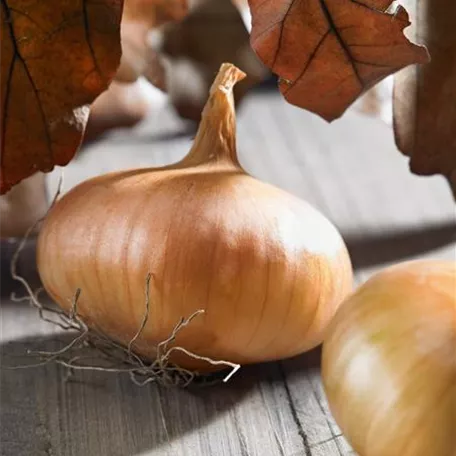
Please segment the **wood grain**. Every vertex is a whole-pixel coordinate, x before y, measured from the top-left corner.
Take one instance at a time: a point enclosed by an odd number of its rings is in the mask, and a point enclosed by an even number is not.
[[[320,380],[318,350],[284,362],[242,368],[229,383],[214,387],[185,390],[164,389],[153,384],[143,388],[134,387],[126,376],[78,372],[71,381],[65,382],[65,370],[52,365],[26,370],[7,370],[4,366],[24,363],[27,348],[52,350],[61,345],[55,330],[39,320],[34,309],[4,299],[1,306],[2,344],[0,454],[7,456],[323,456],[354,455],[330,414]],[[436,177],[423,179],[409,173],[406,158],[396,152],[392,131],[386,125],[350,110],[342,120],[329,125],[312,115],[287,105],[278,95],[260,92],[250,96],[239,110],[238,139],[241,163],[253,174],[309,200],[337,224],[346,238],[359,282],[363,281],[378,269],[393,262],[417,257],[455,258],[455,227],[452,197],[444,181]],[[165,109],[132,132],[117,131],[84,150],[65,170],[64,186],[67,190],[83,179],[109,170],[166,163],[180,158],[191,144],[191,137],[170,109]],[[48,176],[50,195],[54,191],[60,172]],[[34,262],[29,248],[29,257],[21,259],[23,265]]]

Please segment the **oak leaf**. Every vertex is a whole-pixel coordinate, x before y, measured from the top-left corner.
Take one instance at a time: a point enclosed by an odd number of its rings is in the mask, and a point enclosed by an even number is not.
[[[402,32],[409,25],[408,14],[402,6],[391,12],[392,0],[249,0],[252,17],[251,44],[261,59],[272,71],[280,76],[279,88],[288,102],[311,111],[330,121],[340,117],[351,104],[364,92],[385,77],[410,64],[428,62],[429,58],[426,48],[410,43]]]
[[[49,0],[43,1],[21,0],[1,0],[1,148],[0,193],[5,193],[14,185],[39,170],[48,172],[56,165],[64,166],[69,162],[79,147],[89,112],[88,105],[107,88],[117,69],[120,59],[120,24],[122,12],[122,0]]]
[[[416,17],[411,33],[414,37],[418,37],[428,48],[432,58],[431,62],[423,67],[410,67],[395,75],[394,100],[394,126],[396,143],[399,149],[410,158],[410,167],[412,172],[418,175],[443,174],[449,179],[456,199],[456,36],[454,28],[456,21],[456,2],[445,0],[409,0],[411,15]]]

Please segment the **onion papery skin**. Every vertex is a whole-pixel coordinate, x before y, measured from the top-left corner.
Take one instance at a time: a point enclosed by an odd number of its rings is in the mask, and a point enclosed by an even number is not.
[[[429,260],[413,260],[389,267],[372,277],[341,305],[330,325],[323,345],[322,378],[331,411],[347,439],[360,456],[456,456],[456,262]]]
[[[282,190],[253,178],[245,172],[237,161],[234,148],[234,119],[231,95],[222,84],[223,89],[211,95],[192,151],[180,162],[167,167],[124,171],[103,175],[84,182],[72,189],[54,205],[45,220],[38,240],[37,253],[38,268],[45,289],[61,307],[68,309],[76,288],[82,289],[77,309],[85,323],[123,344],[128,344],[138,330],[145,312],[144,291],[147,273],[151,273],[150,292],[151,301],[148,321],[133,349],[145,358],[153,358],[155,345],[167,338],[178,321],[201,309],[205,311],[178,334],[175,344],[203,356],[243,364],[274,360],[297,355],[321,343],[326,328],[337,307],[352,289],[352,267],[343,239],[333,224],[309,204]],[[182,367],[204,371],[215,367],[181,355],[172,359]]]

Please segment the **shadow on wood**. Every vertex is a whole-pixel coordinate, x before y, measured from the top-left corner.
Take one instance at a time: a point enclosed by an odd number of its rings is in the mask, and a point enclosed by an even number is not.
[[[243,367],[228,383],[204,387],[193,387],[186,390],[160,387],[154,384],[143,387],[135,386],[126,375],[91,372],[76,372],[70,381],[65,381],[65,370],[53,364],[35,368],[8,371],[4,366],[15,366],[32,362],[26,355],[27,350],[56,350],[69,341],[66,334],[58,344],[55,335],[45,338],[21,340],[8,343],[1,347],[1,423],[0,436],[4,453],[14,456],[83,455],[117,456],[132,455],[174,456],[188,454],[189,444],[194,455],[249,454],[256,456],[267,454],[334,454],[338,446],[345,445],[329,413],[319,381],[319,349],[290,360]]]
[[[71,380],[65,381],[65,369],[54,364],[24,369],[12,370],[5,367],[36,363],[27,354],[28,350],[57,350],[70,340],[65,334],[59,337],[60,344],[55,336],[7,343],[1,347],[1,398],[1,432],[2,450],[9,455],[73,454],[122,455],[148,450],[165,445],[190,431],[204,426],[212,419],[219,418],[238,402],[242,401],[256,381],[255,376],[244,373],[226,384],[188,389],[166,388],[153,384],[143,387],[135,386],[127,375],[80,371],[76,372]],[[103,433],[110,438],[99,438]]]
[[[354,269],[360,269],[373,266],[401,261],[416,255],[420,255],[450,244],[456,242],[456,223],[448,221],[447,223],[411,228],[405,228],[400,231],[384,231],[380,233],[367,234],[348,235],[344,237],[346,243],[351,257]]]
[[[10,239],[0,239],[0,298],[10,298],[12,292],[17,292],[21,294],[24,290],[22,285],[11,277],[11,262],[15,253],[19,246],[21,239],[12,238]],[[40,287],[41,283],[36,268],[36,238],[33,237],[26,241],[23,249],[18,258],[17,265],[17,273],[25,278],[34,290]],[[4,299],[2,299],[2,304],[9,302]]]

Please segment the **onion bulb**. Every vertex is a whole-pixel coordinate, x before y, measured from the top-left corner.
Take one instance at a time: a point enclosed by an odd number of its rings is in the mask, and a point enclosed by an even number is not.
[[[456,263],[433,260],[414,260],[386,268],[365,283],[341,305],[330,325],[323,346],[322,377],[330,408],[338,424],[355,450],[362,456],[456,456]]]
[[[232,64],[223,64],[212,87],[193,146],[185,158],[170,166],[114,172],[85,181],[72,189],[53,206],[45,220],[38,240],[37,251],[38,269],[46,291],[65,309],[69,308],[71,298],[77,288],[82,290],[78,306],[79,313],[89,327],[96,328],[117,342],[127,344],[136,333],[144,316],[144,286],[147,274],[151,274],[149,319],[135,345],[135,351],[146,358],[154,356],[152,347],[167,338],[178,321],[201,309],[205,312],[178,334],[175,344],[203,356],[243,364],[279,359],[296,355],[321,343],[327,325],[339,304],[352,289],[352,267],[343,239],[333,224],[309,204],[273,186],[255,179],[244,171],[237,158],[235,142],[235,117],[232,91],[234,84],[246,75]],[[213,367],[188,358],[175,354],[179,366],[202,371]]]
[[[138,78],[135,82],[129,83],[118,82],[116,79],[110,84],[109,88],[98,97],[91,106],[89,118],[84,135],[84,142],[87,143],[94,140],[103,134],[113,129],[133,127],[145,119],[148,114],[154,109],[154,103],[159,102],[154,99],[155,89],[143,78]]]

